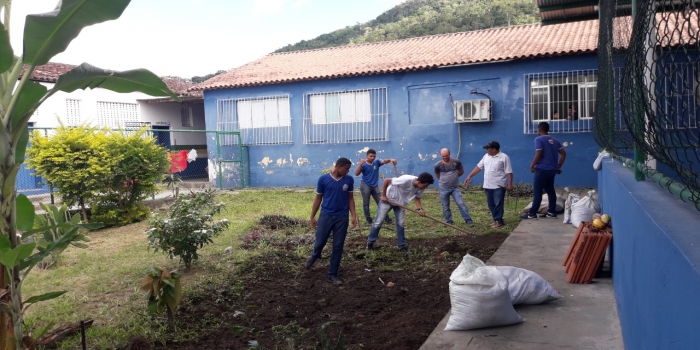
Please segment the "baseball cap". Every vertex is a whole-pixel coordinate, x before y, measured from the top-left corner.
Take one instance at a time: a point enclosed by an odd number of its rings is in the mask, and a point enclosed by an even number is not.
[[[491,141],[482,147],[485,149],[493,148],[497,150],[500,150],[500,146],[499,142],[495,141]]]

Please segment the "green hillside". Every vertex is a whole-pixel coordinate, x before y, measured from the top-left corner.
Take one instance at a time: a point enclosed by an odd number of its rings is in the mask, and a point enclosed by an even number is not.
[[[288,45],[274,52],[285,52],[348,45],[408,38],[428,35],[467,31],[522,24],[534,23],[539,21],[539,13],[536,4],[536,0],[408,0],[381,14],[375,19],[365,23],[347,27],[322,35],[310,40],[303,40],[297,43]]]

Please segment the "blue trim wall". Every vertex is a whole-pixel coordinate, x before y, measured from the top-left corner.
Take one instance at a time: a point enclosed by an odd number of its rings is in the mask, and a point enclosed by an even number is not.
[[[611,215],[614,239],[612,253],[613,282],[625,347],[629,349],[700,349],[700,333],[697,328],[700,315],[700,234],[700,213],[692,205],[682,202],[678,196],[673,195],[652,181],[635,182],[632,169],[623,167],[619,161],[605,160],[599,176],[599,186],[602,211]]]
[[[511,158],[515,181],[529,182],[533,179],[528,167],[534,155],[534,134],[524,134],[523,116],[524,100],[523,75],[527,73],[543,73],[597,68],[597,55],[581,55],[565,57],[544,58],[387,74],[204,91],[206,126],[207,130],[217,130],[216,99],[245,98],[289,94],[293,144],[250,146],[250,174],[252,186],[314,186],[319,175],[340,157],[346,157],[356,162],[365,156],[366,147],[377,149],[379,158],[397,158],[399,174],[433,173],[433,166],[439,159],[439,150],[444,147],[450,148],[453,156],[459,156],[468,172],[474,167],[486,152],[481,147],[491,140],[500,141],[503,151]],[[302,117],[302,94],[375,88],[386,87],[388,94],[389,128],[389,141],[335,144],[303,144]],[[562,175],[557,177],[557,186],[596,187],[596,175],[591,166],[599,148],[590,132],[551,134],[565,145],[568,156]],[[469,94],[474,89],[489,95],[493,101],[493,122],[454,124],[449,93],[456,100],[480,99],[485,96]],[[216,159],[216,141],[208,139],[209,159]],[[386,166],[381,169],[385,176],[393,176],[393,167]],[[475,179],[476,184],[484,180],[481,173]]]

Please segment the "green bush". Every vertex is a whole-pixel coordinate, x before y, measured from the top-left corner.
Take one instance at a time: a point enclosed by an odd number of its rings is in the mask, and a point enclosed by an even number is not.
[[[83,215],[83,219],[87,221],[87,212],[86,207],[100,191],[104,190],[106,181],[110,178],[117,161],[106,147],[107,139],[106,134],[98,131],[93,127],[84,126],[78,127],[66,127],[62,125],[56,129],[56,133],[50,136],[44,136],[38,131],[34,131],[31,140],[31,146],[27,151],[27,167],[34,170],[37,175],[42,177],[58,190],[64,204],[68,206],[80,205]]]
[[[142,204],[144,200],[157,191],[156,182],[160,180],[169,167],[169,161],[166,149],[156,144],[155,139],[146,135],[146,128],[135,132],[113,131],[107,134],[105,145],[111,156],[116,162],[113,167],[112,174],[105,186],[92,203],[92,216],[91,221],[102,222],[107,226],[123,225],[146,219],[151,211]]]
[[[37,131],[31,137],[32,146],[28,150],[28,166],[58,190],[64,204],[69,206],[77,204],[81,207],[84,220],[87,220],[86,204],[91,207],[91,222],[103,222],[107,226],[123,225],[147,218],[150,211],[143,205],[143,201],[157,190],[156,184],[167,170],[169,163],[166,149],[156,144],[155,139],[146,135],[146,128],[135,132],[101,130],[83,125],[79,127],[70,127],[60,126],[52,136],[45,136]]]
[[[230,223],[225,219],[214,221],[213,217],[223,209],[224,203],[214,203],[216,190],[207,190],[200,192],[192,192],[188,194],[179,196],[172,205],[164,218],[153,217],[149,222],[151,228],[147,232],[149,244],[156,252],[160,250],[166,254],[172,259],[178,256],[184,264],[188,271],[193,261],[198,260],[199,256],[197,250],[201,248],[206,244],[213,242],[212,238],[227,228]]]

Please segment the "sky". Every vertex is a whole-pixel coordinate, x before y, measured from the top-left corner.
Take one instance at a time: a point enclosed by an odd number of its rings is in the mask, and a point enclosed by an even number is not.
[[[238,67],[262,57],[283,46],[312,38],[331,31],[371,20],[405,0],[132,0],[120,18],[85,28],[64,52],[54,57],[51,62],[79,65],[84,62],[102,68],[120,71],[145,67],[160,76],[177,76],[189,78]],[[52,11],[59,0],[22,0],[12,2],[11,23],[11,42],[17,56],[21,53],[25,15]]]

